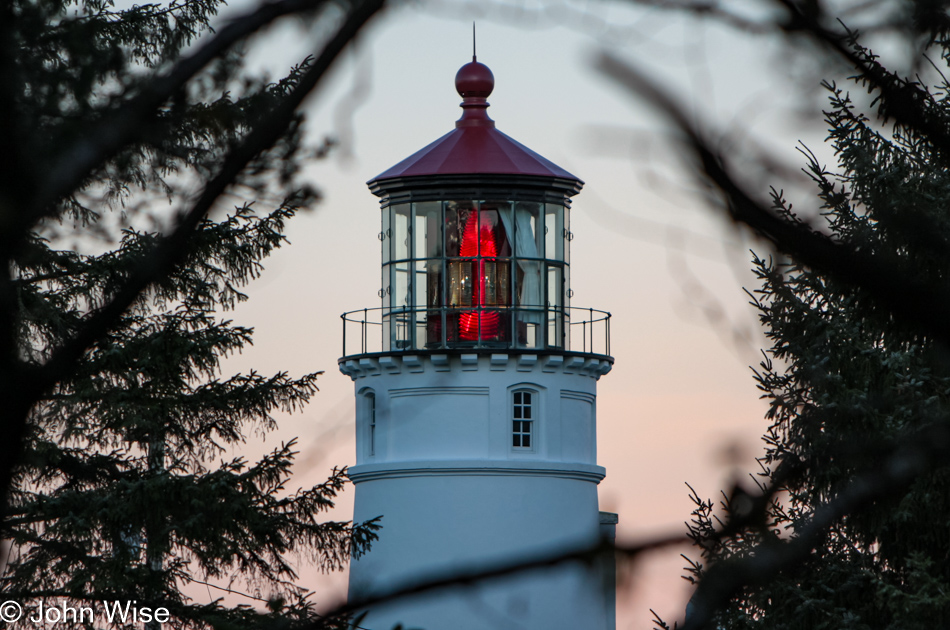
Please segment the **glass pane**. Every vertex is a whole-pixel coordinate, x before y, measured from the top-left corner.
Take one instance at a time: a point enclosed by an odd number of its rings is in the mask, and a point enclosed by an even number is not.
[[[393,339],[392,350],[405,350],[411,348],[411,339],[413,326],[412,313],[407,311],[401,311],[391,313],[391,320]]]
[[[486,257],[497,257],[510,258],[512,254],[510,236],[512,232],[510,203],[489,201],[480,203],[479,220],[479,229],[480,255]]]
[[[468,306],[473,306],[474,270],[477,264],[477,260],[452,260],[448,261],[449,298],[448,305],[453,307]]]
[[[562,332],[563,346],[566,350],[571,348],[571,321],[570,310],[566,309],[563,312],[561,319],[563,328]]]
[[[530,202],[516,202],[515,207],[515,255],[520,258],[542,258],[544,249],[541,208],[543,204]]]
[[[480,281],[478,289],[481,299],[479,299],[480,305],[491,306],[510,306],[509,275],[509,261],[491,260],[485,260],[479,262],[480,272]]]
[[[419,259],[440,257],[442,253],[442,235],[441,202],[415,203],[415,221],[413,233],[415,237],[415,245],[414,258]]]
[[[479,220],[478,211],[472,207],[472,209],[459,211],[459,255],[465,257],[474,257],[479,255]]]
[[[560,266],[547,264],[547,294],[546,301],[548,306],[559,309],[563,306],[563,298],[562,271]]]
[[[410,257],[410,204],[401,204],[394,207],[393,222],[393,260],[402,260]]]
[[[425,308],[429,305],[428,290],[429,286],[428,261],[423,260],[414,262],[415,267],[414,276],[412,283],[415,293],[415,299],[414,304],[416,308]]]
[[[547,333],[547,347],[558,348],[563,347],[562,332],[562,320],[559,311],[553,310],[548,310]]]
[[[564,250],[565,230],[563,222],[564,210],[563,206],[552,204],[545,204],[545,256],[547,259],[560,260],[564,260]]]
[[[384,265],[382,268],[382,302],[383,306],[387,306],[390,304],[391,284],[391,265]]]
[[[566,308],[570,306],[570,270],[568,266],[564,266],[562,270],[563,272],[563,304]]]
[[[517,343],[519,347],[532,348],[536,348],[543,347],[543,336],[541,332],[544,319],[544,312],[542,308],[528,310],[526,309],[517,309],[515,312],[515,326]]]
[[[427,310],[415,310],[413,316],[415,324],[414,337],[414,349],[425,349],[428,345],[428,329]]]
[[[469,310],[465,310],[460,313],[458,319],[458,333],[460,341],[505,341],[507,337],[507,324],[503,313],[493,309],[474,308]]]
[[[425,343],[427,348],[437,348],[442,347],[443,343],[442,335],[443,329],[443,316],[441,311],[437,310],[429,310],[426,316],[426,334]]]
[[[442,270],[443,268],[441,259],[422,261],[425,266],[426,299],[425,301],[417,301],[416,306],[419,307],[425,306],[429,308],[437,308],[443,305],[442,286]]]
[[[530,406],[531,404],[531,393],[526,391],[523,395],[524,404]],[[530,418],[530,415],[525,416]]]
[[[563,260],[568,264],[570,260],[570,234],[571,236],[570,227],[570,208],[564,208],[563,213],[563,225],[565,233],[565,238],[563,244]]]
[[[548,264],[547,269],[547,281],[546,285],[547,293],[548,316],[547,345],[551,347],[563,347],[564,343],[562,299],[563,301],[562,271],[559,266]]]
[[[538,307],[543,306],[542,293],[541,263],[536,261],[519,260],[516,275],[518,290],[516,305],[521,306]]]
[[[504,343],[507,345],[509,338],[509,328],[510,320],[508,311],[497,309],[491,309],[486,311],[482,311],[481,334],[481,339],[484,341]],[[499,344],[491,344],[496,346]]]
[[[530,434],[525,434],[523,435],[522,436],[522,442],[521,446],[524,448],[530,448],[531,444],[530,439]]]
[[[392,207],[387,207],[382,210],[382,227],[381,231],[382,235],[382,263],[385,264],[391,260],[391,244],[392,240],[391,223],[390,219],[392,211]]]
[[[405,262],[392,264],[394,276],[393,281],[393,287],[391,293],[391,304],[394,309],[403,309],[411,306],[410,284],[409,271],[409,263]]]
[[[444,335],[447,344],[454,344],[459,342],[459,321],[461,313],[457,311],[450,311],[445,313],[445,328]]]
[[[448,201],[445,207],[445,248],[446,256],[453,257],[464,255],[476,255],[476,253],[468,254],[461,254],[461,247],[465,228],[469,218],[475,214],[475,201]],[[472,227],[477,230],[477,224]]]

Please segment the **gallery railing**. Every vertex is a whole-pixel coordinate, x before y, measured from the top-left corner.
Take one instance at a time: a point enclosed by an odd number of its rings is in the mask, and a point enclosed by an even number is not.
[[[610,355],[610,313],[598,309],[570,307],[507,308],[471,307],[463,309],[446,307],[419,309],[398,309],[386,307],[351,311],[343,314],[343,356],[384,352],[403,352],[433,350],[555,350],[605,355]]]

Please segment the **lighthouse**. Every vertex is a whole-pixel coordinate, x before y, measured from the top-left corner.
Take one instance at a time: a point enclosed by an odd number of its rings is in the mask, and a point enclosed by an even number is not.
[[[490,69],[473,57],[454,77],[463,111],[453,130],[367,182],[381,206],[382,306],[343,314],[343,354],[338,367],[355,383],[357,464],[348,470],[355,487],[355,521],[380,517],[379,540],[350,566],[349,598],[361,601],[425,579],[478,571],[592,546],[603,537],[612,538],[616,515],[599,512],[597,486],[606,474],[596,458],[596,382],[611,370],[609,312],[571,306],[570,268],[571,202],[584,182],[498,130],[487,112],[495,81]],[[569,561],[372,605],[360,626],[388,630],[396,625],[429,630],[494,630],[499,628],[614,630],[614,584],[612,563]]]

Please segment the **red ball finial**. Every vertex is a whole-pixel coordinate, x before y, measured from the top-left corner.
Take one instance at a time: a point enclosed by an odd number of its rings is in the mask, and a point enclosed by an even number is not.
[[[462,66],[458,72],[455,79],[455,86],[460,96],[464,97],[474,97],[487,98],[492,92],[494,85],[494,78],[490,69],[485,65],[476,61],[473,56],[473,61]]]

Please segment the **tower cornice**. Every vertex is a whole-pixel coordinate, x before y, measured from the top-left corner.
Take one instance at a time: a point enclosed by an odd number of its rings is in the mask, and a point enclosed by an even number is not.
[[[513,351],[499,352],[485,349],[470,351],[417,351],[369,353],[342,357],[338,361],[340,371],[354,380],[381,374],[448,372],[503,371],[577,374],[597,380],[611,370],[614,360],[611,356],[589,353],[565,351],[559,352]]]

